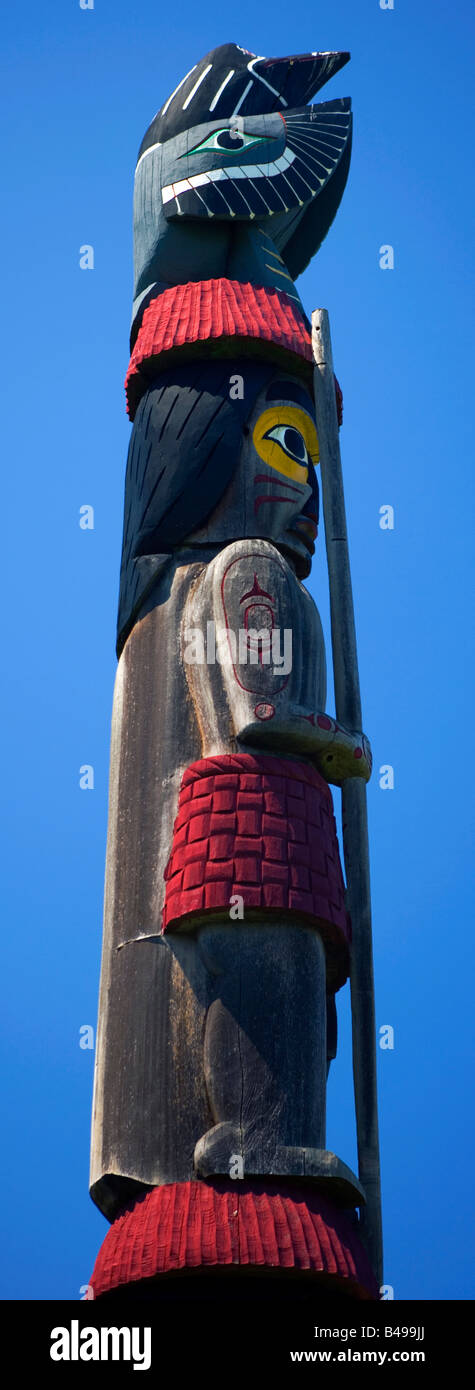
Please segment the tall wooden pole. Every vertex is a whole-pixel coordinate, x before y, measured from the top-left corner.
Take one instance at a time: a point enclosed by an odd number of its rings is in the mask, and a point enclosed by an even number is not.
[[[368,1204],[362,1214],[362,1229],[378,1282],[382,1284],[382,1235],[377,1097],[376,1051],[369,856],[365,782],[357,778],[344,781],[342,789],[343,845],[349,904],[353,931],[351,989],[354,1087],[360,1181],[365,1190]],[[319,440],[327,559],[329,576],[334,683],[337,720],[349,730],[361,731],[362,721],[356,638],[334,380],[334,373],[328,312],[318,308],[312,315],[312,341],[315,364],[314,381],[317,428]]]
[[[264,1294],[277,1269],[281,1283],[304,1269],[318,1296],[378,1299],[379,1262],[360,1240],[353,1213],[366,1200],[361,1182],[326,1144],[325,1107],[328,1064],[335,1051],[333,996],[348,977],[350,931],[330,787],[347,778],[345,850],[357,942],[370,930],[358,910],[367,893],[359,792],[370,771],[355,694],[356,651],[338,664],[337,642],[348,628],[335,615],[335,664],[342,673],[339,729],[325,711],[325,643],[318,610],[301,582],[310,574],[318,499],[314,465],[318,454],[308,323],[291,279],[321,244],[344,192],[351,154],[351,99],[304,105],[350,57],[344,51],[264,60],[239,46],[225,43],[196,63],[151,122],[140,147],[134,189],[134,306],[126,390],[132,430],[126,475],[112,747],[104,925],[91,1165],[91,1196],[111,1222],[91,1280],[96,1298],[133,1285],[140,1295],[169,1277],[181,1299],[181,1271],[195,1278],[225,1265]],[[361,1168],[373,1213],[371,1166],[375,1096],[368,1085],[372,995],[359,945],[353,987]],[[330,461],[337,424],[325,403],[330,388],[323,368],[320,439]],[[326,179],[308,174],[331,140]],[[283,155],[269,165],[265,151],[270,140]],[[326,468],[328,516],[334,469]],[[338,557],[334,590],[344,569]]]

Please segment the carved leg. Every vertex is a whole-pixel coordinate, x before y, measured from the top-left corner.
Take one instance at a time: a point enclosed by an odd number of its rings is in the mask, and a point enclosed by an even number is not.
[[[266,924],[256,922],[204,926],[199,933],[199,946],[209,972],[214,976],[215,996],[207,1013],[204,1042],[204,1069],[208,1098],[216,1126],[199,1140],[194,1159],[199,1172],[223,1172],[236,1177],[253,1172],[285,1171],[283,1150],[323,1149],[325,1141],[326,1031],[326,977],[324,947],[315,929],[282,921]]]

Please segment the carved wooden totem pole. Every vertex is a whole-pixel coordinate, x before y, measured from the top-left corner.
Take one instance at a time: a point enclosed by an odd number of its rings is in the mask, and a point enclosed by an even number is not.
[[[229,43],[197,62],[152,121],[139,151],[135,180],[135,287],[126,400],[133,426],[127,465],[112,740],[103,952],[94,1099],[91,1180],[92,1198],[112,1223],[91,1276],[96,1297],[120,1291],[159,1295],[170,1280],[247,1279],[336,1297],[377,1298],[381,1277],[370,930],[364,800],[372,755],[361,728],[338,440],[341,394],[334,380],[326,314],[314,315],[314,339],[294,282],[318,249],[336,213],[348,175],[351,139],[350,100],[308,103],[350,57],[343,52],[267,60]],[[325,1106],[328,1067],[336,1052],[336,995],[352,971],[359,1179],[326,1145]],[[331,594],[337,718],[326,713],[326,665],[321,620],[306,587],[319,522],[318,460],[324,470],[323,495]],[[342,788],[347,891],[344,886],[329,783]]]

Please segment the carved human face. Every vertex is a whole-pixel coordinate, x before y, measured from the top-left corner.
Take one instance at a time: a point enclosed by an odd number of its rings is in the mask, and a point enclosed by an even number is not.
[[[252,536],[271,540],[292,559],[299,577],[309,574],[317,531],[318,491],[315,472],[319,455],[313,401],[303,384],[295,378],[277,373],[270,384],[260,392],[244,430],[243,445],[232,481],[206,525],[190,539],[216,541]]]
[[[256,403],[255,422],[251,425],[253,453],[249,457],[249,473],[253,474],[253,511],[259,535],[265,535],[306,560],[313,555],[318,526],[318,496],[315,471],[319,457],[317,436],[312,401],[299,383],[284,379],[271,385],[265,393],[267,408],[262,409],[261,399]],[[258,456],[259,464],[253,468],[254,454]]]

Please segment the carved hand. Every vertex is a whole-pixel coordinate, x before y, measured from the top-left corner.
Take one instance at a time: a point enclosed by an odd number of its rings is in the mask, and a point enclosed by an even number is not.
[[[367,782],[370,778],[372,766],[372,753],[368,738],[362,732],[349,732],[326,713],[308,711],[295,707],[282,719],[259,720],[248,725],[240,731],[239,742],[290,751],[301,752],[312,758],[318,770],[327,782],[340,786],[348,778],[360,777]]]

